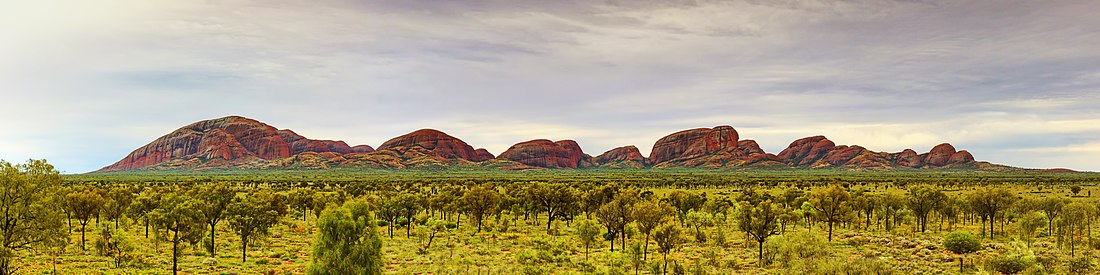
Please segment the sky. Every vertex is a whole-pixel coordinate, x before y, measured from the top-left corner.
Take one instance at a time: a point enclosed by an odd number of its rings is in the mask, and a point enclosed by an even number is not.
[[[84,173],[111,164],[142,145],[191,122],[233,115],[245,116],[316,139],[335,139],[376,146],[393,137],[423,128],[436,128],[498,155],[514,143],[535,139],[574,139],[592,156],[622,145],[637,145],[646,156],[657,139],[678,130],[723,125],[735,126],[743,139],[755,139],[767,152],[778,153],[797,138],[823,134],[838,144],[860,145],[876,151],[896,152],[909,147],[921,153],[944,141],[973,153],[978,160],[1029,168],[1063,167],[1100,172],[1100,18],[1098,1],[951,0],[935,1],[907,0],[551,1],[531,0],[493,1],[218,0],[57,0],[0,2],[0,138],[0,158],[12,162],[45,158],[64,173]]]

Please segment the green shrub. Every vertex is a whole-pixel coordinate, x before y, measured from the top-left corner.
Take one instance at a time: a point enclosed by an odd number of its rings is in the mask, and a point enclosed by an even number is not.
[[[1077,274],[1086,274],[1090,273],[1093,269],[1094,262],[1088,257],[1078,257],[1073,259],[1068,262],[1068,269],[1070,273]]]
[[[765,264],[777,263],[784,268],[789,268],[795,265],[813,270],[813,266],[818,263],[816,260],[829,257],[831,253],[828,242],[821,236],[807,232],[799,232],[771,237],[765,244]]]

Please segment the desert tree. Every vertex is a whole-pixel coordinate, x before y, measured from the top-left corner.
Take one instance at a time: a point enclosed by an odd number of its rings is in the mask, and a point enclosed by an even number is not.
[[[668,265],[667,257],[669,253],[682,244],[683,244],[684,240],[682,228],[675,222],[671,221],[667,221],[656,227],[653,233],[654,240],[658,243],[658,252],[663,255],[663,273],[667,274]]]
[[[271,201],[275,196],[269,192],[252,192],[242,197],[234,198],[227,208],[226,212],[229,228],[235,232],[240,237],[242,262],[247,262],[247,256],[248,244],[253,240],[255,236],[260,236],[268,234],[269,229],[275,225],[280,217],[276,208],[272,206]]]
[[[693,192],[678,190],[674,190],[664,199],[677,210],[677,216],[682,226],[686,221],[687,213],[693,210],[699,210],[705,203],[707,199],[705,194],[697,194]]]
[[[705,228],[715,225],[715,218],[713,214],[703,211],[694,211],[694,210],[687,213],[685,220],[686,224],[694,229],[694,237],[697,242],[702,243],[706,242]]]
[[[208,251],[212,257],[216,257],[215,251],[216,245],[215,239],[216,233],[216,225],[223,220],[226,215],[226,210],[236,195],[227,183],[221,182],[203,185],[193,188],[191,197],[195,202],[203,222],[209,227],[209,240]]]
[[[415,223],[414,219],[416,215],[423,207],[423,196],[417,193],[409,192],[402,192],[397,196],[396,201],[402,217],[406,222],[406,237],[411,237],[411,229]]]
[[[1082,187],[1079,185],[1074,185],[1069,187],[1070,192],[1072,193],[1074,197],[1078,196],[1079,192],[1082,191]]]
[[[925,232],[927,221],[929,214],[939,207],[939,205],[943,203],[946,197],[943,192],[939,188],[928,185],[919,185],[908,189],[908,203],[909,209],[913,211],[918,220],[919,226],[919,232]]]
[[[118,229],[118,221],[127,211],[131,205],[133,198],[133,193],[131,189],[126,187],[115,187],[107,190],[106,202],[103,207],[103,214],[108,221],[113,221],[115,229]]]
[[[496,209],[501,198],[492,185],[480,185],[471,188],[465,193],[461,200],[464,204],[469,217],[473,219],[477,225],[477,232],[481,231],[483,220]]]
[[[313,200],[315,192],[313,189],[303,188],[291,190],[287,195],[287,200],[290,207],[299,212],[302,216],[303,221],[308,221],[308,211],[314,208],[314,204]]]
[[[580,240],[585,249],[585,261],[588,262],[588,254],[591,246],[596,242],[600,232],[599,224],[592,220],[587,219],[583,219],[575,222],[576,228],[575,232]]]
[[[148,188],[139,193],[133,200],[128,210],[128,215],[132,218],[141,220],[145,229],[145,238],[149,239],[149,230],[150,222],[147,214],[159,207],[160,199],[160,194],[159,189],[152,188]]]
[[[752,206],[749,202],[742,201],[739,207],[738,223],[741,230],[745,232],[758,242],[758,260],[763,266],[763,246],[768,237],[775,235],[779,233],[778,219],[781,210],[769,201],[764,201]]]
[[[1090,226],[1089,222],[1091,218],[1097,211],[1094,205],[1087,203],[1078,201],[1067,204],[1062,210],[1062,216],[1059,223],[1059,230],[1063,232],[1064,236],[1063,238],[1070,246],[1071,257],[1075,256],[1075,245],[1077,237],[1083,235]]]
[[[965,254],[973,253],[981,249],[981,244],[979,240],[970,233],[961,231],[948,233],[944,238],[943,245],[948,250],[956,254],[960,255],[959,261],[960,265],[960,273],[963,272],[964,258]]]
[[[1033,211],[1024,215],[1017,223],[1019,231],[1018,232],[1025,241],[1028,247],[1030,248],[1036,231],[1046,223],[1046,217],[1043,212]]]
[[[24,250],[54,248],[50,251],[63,249],[68,240],[64,224],[65,216],[62,209],[64,202],[61,198],[62,180],[58,171],[44,160],[29,160],[24,164],[13,164],[0,159],[0,199],[0,208],[5,210],[0,212],[0,275],[16,274],[19,268],[14,265],[12,258],[18,259],[16,253]]]
[[[91,219],[97,215],[105,203],[105,199],[97,192],[89,188],[81,191],[70,193],[66,197],[67,203],[72,211],[73,215],[81,226],[81,249],[86,250],[85,241],[85,236],[87,225]]]
[[[386,222],[388,234],[391,239],[393,238],[393,230],[396,225],[397,219],[402,216],[401,210],[402,210],[397,197],[396,194],[391,193],[382,195],[377,205],[377,215],[379,219]]]
[[[623,209],[624,205],[612,201],[600,207],[596,212],[596,216],[599,223],[605,227],[610,241],[610,251],[614,253],[614,248],[615,238],[622,233],[619,228],[623,228],[629,222],[618,214],[630,211]]]
[[[382,274],[382,243],[376,230],[373,216],[369,210],[371,206],[367,203],[360,200],[352,200],[339,207],[331,207],[322,211],[317,223],[319,231],[313,246],[313,254],[312,261],[308,269],[308,274]]]
[[[850,206],[850,194],[839,185],[834,185],[822,190],[817,190],[811,194],[811,202],[819,220],[825,222],[828,227],[828,240],[831,241],[835,224],[842,222],[847,221],[852,209]]]
[[[648,247],[653,230],[664,221],[676,213],[674,208],[662,202],[651,200],[643,200],[642,202],[635,204],[631,212],[634,221],[640,233],[645,236],[645,240],[643,250],[643,260],[647,260]]]
[[[968,195],[968,200],[972,210],[984,218],[982,220],[988,220],[989,224],[989,238],[994,239],[994,230],[995,220],[998,214],[1007,209],[1019,198],[1006,189],[1000,188],[982,188]]]
[[[551,223],[558,218],[564,218],[567,209],[576,205],[579,201],[579,191],[572,187],[562,184],[553,184],[539,183],[529,188],[530,193],[528,197],[537,205],[540,210],[547,213],[547,221],[546,228],[549,233]]]
[[[162,195],[162,203],[154,210],[149,213],[151,221],[159,228],[164,229],[168,234],[168,239],[172,244],[172,269],[174,275],[178,273],[178,259],[182,254],[181,244],[188,243],[195,244],[202,240],[205,227],[205,220],[201,212],[202,202],[191,198],[188,193],[181,190],[175,190]]]
[[[1054,236],[1054,222],[1058,217],[1061,213],[1064,206],[1069,203],[1068,199],[1060,197],[1048,197],[1040,200],[1038,203],[1039,210],[1041,210],[1045,215],[1047,220],[1048,230],[1048,235]]]

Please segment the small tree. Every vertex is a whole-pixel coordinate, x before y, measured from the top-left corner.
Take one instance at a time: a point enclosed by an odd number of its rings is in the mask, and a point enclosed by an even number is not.
[[[675,211],[671,206],[660,202],[649,200],[635,204],[632,211],[632,215],[639,231],[645,236],[645,241],[643,247],[643,260],[647,260],[648,245],[653,230],[664,221],[674,215]]]
[[[706,239],[705,228],[715,225],[714,219],[715,221],[714,215],[706,212],[698,211],[693,210],[688,213],[685,220],[687,225],[691,226],[694,230],[695,235],[694,236],[696,241],[700,243],[705,243]]]
[[[472,188],[465,193],[461,200],[464,202],[469,216],[474,219],[477,225],[477,232],[481,231],[483,220],[495,210],[496,210],[500,200],[499,194],[495,191],[491,185],[481,185]]]
[[[227,183],[222,182],[220,183],[214,183],[192,189],[194,193],[192,197],[196,200],[199,212],[205,224],[209,226],[210,239],[208,250],[212,258],[216,256],[215,251],[216,244],[215,240],[216,226],[225,216],[226,210],[234,198],[236,193],[230,189]]]
[[[942,191],[929,185],[921,185],[919,186],[913,187],[908,190],[908,201],[909,207],[917,217],[920,228],[920,232],[925,232],[926,228],[926,224],[929,214],[934,210],[938,208],[941,203],[943,203],[946,197]]]
[[[614,253],[614,245],[615,239],[618,234],[625,233],[620,231],[629,222],[623,218],[623,216],[619,214],[628,210],[622,209],[623,205],[612,201],[600,207],[596,212],[597,219],[603,226],[607,228],[607,231],[610,242],[610,251]]]
[[[576,233],[581,242],[585,249],[585,261],[588,262],[588,256],[591,245],[595,243],[600,233],[600,229],[598,223],[594,221],[587,219],[583,219],[576,222]]]
[[[818,190],[812,193],[811,204],[815,211],[819,220],[826,222],[828,226],[828,241],[832,240],[834,224],[846,221],[853,209],[849,206],[850,194],[839,185],[833,185],[825,190]]]
[[[111,258],[115,268],[119,268],[123,267],[124,263],[129,262],[133,257],[132,253],[135,249],[128,234],[124,231],[117,230],[111,231],[108,226],[100,225],[99,235],[93,243],[99,255]]]
[[[406,237],[411,237],[411,230],[414,224],[415,224],[414,219],[416,215],[423,207],[423,198],[418,194],[410,192],[403,192],[397,197],[396,201],[402,217],[407,221],[406,228]]]
[[[960,255],[959,261],[960,263],[960,272],[962,272],[964,262],[963,255],[975,252],[981,249],[981,243],[976,237],[968,232],[958,231],[947,234],[944,238],[944,247],[956,254]]]
[[[1042,212],[1034,211],[1026,214],[1018,221],[1017,225],[1020,229],[1019,232],[1023,238],[1026,242],[1029,248],[1032,244],[1032,240],[1036,232],[1041,227],[1045,224],[1046,216]]]
[[[1044,213],[1047,220],[1048,230],[1048,235],[1054,236],[1054,221],[1061,213],[1062,209],[1069,201],[1068,199],[1060,197],[1048,197],[1039,201],[1039,209]]]
[[[130,206],[133,198],[133,193],[129,188],[119,187],[108,189],[107,194],[106,201],[103,207],[103,213],[108,221],[113,221],[116,230],[118,227],[118,220],[126,213]]]
[[[324,210],[318,220],[319,233],[314,244],[312,262],[308,269],[308,274],[381,274],[382,261],[381,254],[382,243],[374,226],[374,220],[369,210],[370,206],[365,202],[353,200],[340,207],[335,207]]]
[[[273,209],[269,200],[273,197],[269,194],[251,193],[243,197],[235,198],[226,211],[230,229],[237,233],[241,242],[242,262],[247,262],[247,250],[249,242],[253,240],[254,236],[261,235],[266,235],[271,227],[275,225],[279,217],[277,210]]]
[[[968,196],[971,208],[985,220],[989,220],[989,235],[990,239],[994,239],[994,230],[995,220],[1001,212],[1009,208],[1018,198],[1014,193],[1002,188],[982,188]]]
[[[74,217],[76,218],[81,226],[81,249],[86,251],[85,240],[86,227],[90,220],[98,214],[105,202],[104,198],[96,191],[89,189],[85,189],[85,190],[68,194],[66,198]]]
[[[145,238],[149,239],[149,228],[150,222],[147,214],[159,207],[160,193],[155,189],[146,189],[140,193],[137,197],[133,199],[128,211],[129,216],[136,219],[141,219],[145,229]]]
[[[760,202],[755,206],[743,201],[740,205],[739,225],[741,230],[749,234],[752,238],[758,242],[759,251],[758,254],[758,261],[763,267],[763,258],[764,244],[768,237],[778,234],[779,229],[777,220],[780,212],[778,208],[769,201]]]
[[[44,160],[29,160],[24,164],[15,165],[0,159],[0,199],[0,209],[4,209],[0,214],[0,237],[0,275],[14,274],[19,270],[11,263],[18,251],[40,248],[55,248],[50,251],[60,251],[68,240],[64,224],[65,216],[62,210],[63,200],[60,196],[62,189],[61,184],[62,180],[58,171]]]
[[[1079,185],[1074,185],[1070,187],[1070,189],[1071,193],[1076,197],[1081,190],[1082,192],[1082,187]]]
[[[163,228],[168,234],[168,239],[172,244],[172,268],[173,274],[177,274],[178,270],[178,259],[182,252],[182,247],[179,245],[186,242],[194,244],[198,242],[202,239],[204,231],[204,220],[200,208],[200,202],[192,199],[181,191],[175,191],[162,196],[162,204],[156,209],[148,214],[157,228]]]
[[[663,255],[663,273],[667,274],[668,265],[667,256],[670,252],[682,244],[684,240],[682,229],[676,222],[667,221],[659,226],[653,231],[654,239],[658,244],[658,252]]]
[[[528,196],[540,209],[548,214],[546,227],[548,232],[550,231],[550,226],[553,220],[564,217],[567,209],[575,206],[579,203],[580,197],[579,192],[575,188],[560,184],[554,184],[538,183],[530,187]]]

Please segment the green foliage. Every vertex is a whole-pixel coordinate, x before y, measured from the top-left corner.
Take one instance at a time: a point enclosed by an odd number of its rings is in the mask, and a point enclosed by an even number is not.
[[[826,259],[832,255],[827,241],[818,235],[807,232],[798,232],[781,235],[770,239],[766,242],[765,247],[767,252],[764,258],[764,264],[778,264],[779,267],[786,268],[798,268],[812,271],[819,262],[819,260]]]
[[[850,204],[851,197],[849,192],[839,185],[833,185],[825,189],[813,192],[810,200],[811,204],[814,209],[818,219],[828,224],[828,241],[832,240],[834,224],[847,221],[850,215],[853,211]]]
[[[598,237],[601,232],[598,223],[594,221],[586,219],[582,219],[573,223],[576,229],[575,233],[585,249],[585,257],[587,262],[589,250],[592,245],[598,241]]]
[[[112,230],[107,226],[100,226],[99,233],[93,243],[93,245],[99,255],[111,258],[115,268],[123,267],[127,263],[133,260],[136,255],[133,255],[135,248],[128,233],[121,230]]]
[[[352,202],[340,207],[327,209],[321,212],[317,225],[320,231],[314,243],[312,262],[308,270],[308,274],[381,274],[382,262],[381,254],[382,243],[377,232],[374,227],[374,219],[370,213],[364,210],[368,208]]]
[[[67,194],[66,200],[66,204],[73,217],[76,218],[81,226],[81,249],[86,251],[85,240],[85,235],[88,224],[91,218],[96,217],[104,204],[105,200],[98,192],[91,188],[88,188],[81,191]]]
[[[0,235],[0,274],[4,275],[17,273],[18,268],[14,266],[12,259],[17,257],[15,253],[32,249],[61,249],[68,241],[63,222],[65,217],[62,211],[63,202],[61,198],[61,178],[57,170],[44,160],[28,160],[27,163],[14,165],[0,159],[0,199],[0,209],[4,209],[0,214]]]
[[[665,270],[666,274],[668,269],[667,263],[668,265],[667,257],[670,252],[684,243],[684,238],[682,230],[680,226],[674,222],[670,221],[666,221],[654,229],[653,236],[658,245],[658,252],[664,255]]]
[[[908,205],[918,219],[920,226],[920,232],[924,232],[926,228],[926,224],[929,214],[945,201],[946,197],[943,192],[939,188],[928,185],[919,185],[908,190]]]
[[[950,251],[957,254],[966,254],[975,252],[981,249],[981,243],[974,235],[968,232],[956,231],[945,235],[943,243],[944,247]]]
[[[1015,247],[1006,253],[993,258],[989,262],[991,269],[1004,274],[1016,274],[1024,271],[1032,267],[1036,264],[1036,255],[1028,249],[1020,247]]]
[[[276,197],[271,192],[251,192],[241,197],[235,198],[226,210],[228,218],[229,226],[240,237],[242,257],[242,262],[247,262],[247,252],[248,244],[257,236],[267,235],[270,228],[277,223],[279,216],[276,206],[273,206],[271,202]]]
[[[205,224],[205,220],[200,211],[200,202],[191,198],[185,191],[179,190],[175,190],[161,196],[161,203],[159,207],[148,214],[152,223],[156,225],[156,227],[170,232],[168,239],[172,244],[172,265],[173,274],[176,274],[178,267],[178,260],[182,253],[181,243],[196,243],[200,241],[204,232]]]
[[[500,200],[499,195],[494,189],[492,185],[482,185],[471,188],[470,190],[466,191],[461,200],[462,201],[469,216],[472,217],[477,225],[477,232],[481,231],[483,220],[496,209]]]
[[[230,189],[228,183],[221,182],[203,185],[193,188],[191,197],[195,200],[195,205],[204,223],[209,226],[209,243],[208,251],[211,257],[216,257],[216,244],[215,240],[216,232],[215,228],[218,223],[224,219],[228,207],[235,197],[236,193]],[[267,202],[260,202],[262,207],[267,206]]]
[[[750,235],[758,244],[758,260],[763,266],[764,244],[768,237],[775,235],[779,233],[778,218],[780,210],[777,206],[773,205],[771,201],[767,200],[754,205],[751,204],[747,201],[740,202],[739,209],[739,217],[738,222],[740,229]]]

